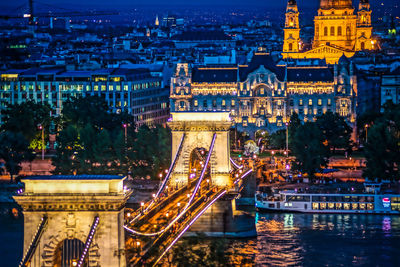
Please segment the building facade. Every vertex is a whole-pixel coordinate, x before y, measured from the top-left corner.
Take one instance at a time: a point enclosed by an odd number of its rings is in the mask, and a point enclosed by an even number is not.
[[[284,127],[293,112],[297,112],[302,121],[315,120],[317,116],[329,111],[336,112],[345,118],[351,123],[355,121],[355,115],[357,88],[357,81],[353,71],[353,66],[344,56],[338,64],[321,66],[294,66],[276,65],[271,56],[261,49],[254,55],[248,65],[204,67],[193,67],[183,62],[177,64],[175,72],[171,80],[170,103],[172,111],[230,111],[231,114],[240,130],[252,133],[261,128],[273,131]]]
[[[386,74],[382,75],[381,86],[381,108],[386,102],[391,101],[395,104],[400,104],[400,67],[399,67],[394,70]]]
[[[318,10],[318,14],[314,19],[314,36],[311,49],[307,51],[302,49],[302,43],[300,36],[299,13],[296,0],[289,0],[287,6],[284,33],[284,42],[282,54],[284,58],[316,58],[325,59],[328,64],[336,64],[341,56],[352,57],[356,51],[369,50],[373,50],[378,47],[372,36],[371,14],[372,12],[370,8],[369,0],[360,0],[357,14],[354,14],[355,10],[351,0],[320,0],[320,6]]]
[[[143,124],[164,124],[169,117],[168,89],[165,89],[162,82],[162,78],[151,76],[148,70],[140,69],[133,70],[117,68],[92,71],[67,71],[64,69],[44,69],[10,70],[0,73],[1,77],[0,86],[0,116],[2,111],[9,104],[19,104],[28,100],[32,100],[37,102],[48,103],[55,111],[57,116],[61,113],[64,101],[72,97],[91,95],[103,97],[114,112],[122,112],[126,111],[134,116],[135,123],[139,126]]]

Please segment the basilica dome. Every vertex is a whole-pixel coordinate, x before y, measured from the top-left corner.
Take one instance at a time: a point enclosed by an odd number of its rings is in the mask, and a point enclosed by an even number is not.
[[[352,1],[350,0],[320,0],[320,8],[323,9],[328,9],[335,8],[333,9],[346,8],[352,8]]]

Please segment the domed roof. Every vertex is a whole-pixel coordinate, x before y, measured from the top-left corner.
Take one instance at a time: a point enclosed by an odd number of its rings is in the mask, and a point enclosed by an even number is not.
[[[352,1],[350,0],[320,0],[320,8],[324,9],[339,8],[352,8]]]

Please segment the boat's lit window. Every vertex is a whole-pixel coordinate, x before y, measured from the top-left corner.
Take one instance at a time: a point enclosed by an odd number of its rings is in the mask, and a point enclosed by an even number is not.
[[[360,196],[359,198],[359,202],[366,202],[366,197],[364,196]]]
[[[352,210],[357,210],[358,208],[358,203],[352,203]]]
[[[358,196],[352,196],[352,202],[358,202],[359,198]]]
[[[367,198],[367,202],[374,202],[374,197],[372,196],[368,196]]]
[[[365,203],[361,203],[360,202],[359,207],[361,210],[365,210],[366,206],[366,204]]]
[[[343,206],[345,210],[349,210],[350,208],[350,203],[343,203]]]
[[[329,203],[328,204],[328,209],[334,209],[335,205],[336,204],[331,202]]]
[[[374,210],[374,204],[370,203],[367,204],[367,209],[370,210]]]
[[[391,208],[392,210],[396,210],[400,211],[400,197],[392,197],[391,200]]]
[[[336,209],[338,210],[342,209],[342,203],[336,203]]]
[[[326,209],[326,203],[320,203],[320,207],[321,211],[322,209]]]
[[[312,203],[312,209],[314,210],[318,210],[319,208],[319,203],[314,203],[316,202]]]

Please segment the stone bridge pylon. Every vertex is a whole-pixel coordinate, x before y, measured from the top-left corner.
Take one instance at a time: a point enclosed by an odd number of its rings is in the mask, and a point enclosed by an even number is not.
[[[19,266],[43,267],[48,266],[109,266],[122,267],[126,266],[125,254],[124,209],[126,201],[130,196],[130,192],[124,190],[123,185],[124,177],[113,175],[58,175],[54,176],[38,176],[21,179],[25,184],[25,191],[14,197],[17,203],[22,207],[24,215],[24,244],[23,257]]]
[[[188,183],[190,174],[189,163],[192,152],[197,148],[203,148],[208,149],[212,141],[214,133],[216,134],[215,142],[210,161],[210,167],[211,183],[218,186],[231,186],[230,171],[231,171],[229,130],[232,125],[232,121],[228,112],[171,112],[172,118],[168,123],[172,131],[172,158],[174,158],[179,148],[181,139],[184,133],[185,137],[180,152],[177,156],[177,160],[176,165],[172,173],[170,181],[170,185],[175,186],[182,186]]]

